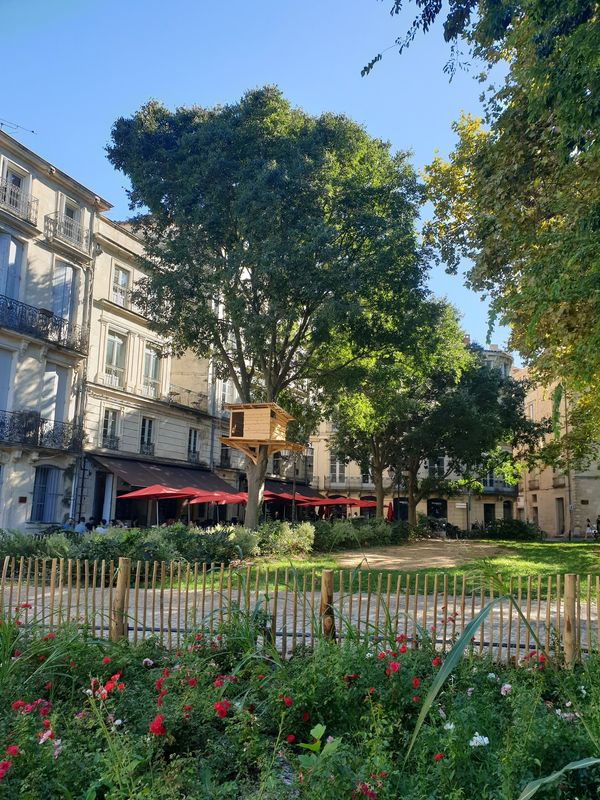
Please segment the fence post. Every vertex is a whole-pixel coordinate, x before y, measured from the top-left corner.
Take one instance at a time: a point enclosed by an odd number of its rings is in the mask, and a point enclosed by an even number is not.
[[[320,611],[320,616],[323,634],[325,638],[335,640],[336,636],[335,627],[335,621],[333,605],[333,570],[323,570],[321,580]]]
[[[576,659],[577,634],[576,627],[577,622],[576,615],[576,574],[566,574],[564,582],[564,603],[563,626],[563,641],[565,664],[572,667]]]
[[[118,563],[117,583],[112,605],[110,621],[110,637],[111,641],[117,641],[127,636],[127,611],[125,604],[130,578],[130,571],[131,563],[129,558],[120,557]]]

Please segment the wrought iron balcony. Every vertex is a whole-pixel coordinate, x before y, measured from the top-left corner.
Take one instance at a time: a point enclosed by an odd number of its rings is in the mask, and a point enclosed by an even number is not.
[[[0,326],[70,349],[83,354],[87,353],[88,347],[88,337],[87,332],[79,326],[71,323],[67,319],[54,315],[51,311],[27,305],[4,295],[0,295]]]
[[[59,422],[42,418],[37,412],[29,411],[0,411],[0,442],[7,444],[28,446],[28,447],[77,452],[81,451],[84,438],[84,430],[79,426],[65,422]]]
[[[565,475],[554,475],[552,481],[553,488],[559,488],[567,486],[567,480]]]
[[[144,378],[143,383],[141,388],[141,392],[144,397],[152,399],[157,399],[159,392],[159,381],[154,379]]]
[[[103,381],[104,385],[115,388],[119,388],[123,387],[125,370],[122,368],[109,365],[106,365],[104,370]]]
[[[198,451],[194,450],[188,450],[187,457],[188,462],[196,464],[200,464],[200,454]]]
[[[8,179],[2,179],[0,182],[0,208],[34,225],[37,223],[38,203],[38,199],[24,192],[23,189],[13,185]]]
[[[108,434],[104,434],[102,438],[102,447],[106,449],[115,450],[119,450],[120,437],[115,435]]]
[[[142,442],[140,445],[140,453],[144,455],[153,456],[155,452],[155,447],[154,443],[148,442]]]
[[[168,393],[163,399],[170,404],[175,405],[179,405],[199,411],[207,411],[208,407],[208,399],[207,395],[179,386],[171,384]]]
[[[56,239],[73,247],[85,253],[89,253],[91,240],[90,230],[81,225],[78,221],[63,213],[57,212],[46,216],[47,230],[47,235],[52,239]]]
[[[528,485],[528,489],[531,490],[538,490],[539,488],[539,479],[537,478],[530,478],[527,483]]]

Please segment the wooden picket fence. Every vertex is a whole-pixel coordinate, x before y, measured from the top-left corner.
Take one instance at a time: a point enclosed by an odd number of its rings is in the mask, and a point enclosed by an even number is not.
[[[478,629],[471,644],[474,651],[502,662],[514,662],[541,647],[548,655],[562,654],[567,664],[598,647],[600,640],[600,575],[561,575],[509,578],[502,583],[517,603],[501,598],[498,579],[472,575],[422,574],[402,575],[361,570],[296,571],[293,567],[282,569],[248,565],[229,569],[223,564],[171,562],[84,560],[5,557],[0,578],[0,611],[3,615],[18,613],[22,625],[36,624],[50,631],[65,623],[83,626],[92,636],[116,640],[127,637],[135,643],[155,635],[168,647],[179,647],[192,632],[215,636],[224,624],[250,619],[260,629],[260,639],[287,655],[301,646],[311,646],[321,635],[341,641],[348,638],[390,643],[401,637],[411,646],[418,646],[426,635],[440,651],[449,649],[468,624],[491,599],[496,603]]]

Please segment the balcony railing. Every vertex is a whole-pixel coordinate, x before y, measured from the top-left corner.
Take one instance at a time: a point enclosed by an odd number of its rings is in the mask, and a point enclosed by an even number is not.
[[[67,319],[54,315],[51,311],[27,305],[4,295],[0,295],[0,326],[70,349],[83,354],[87,353],[88,347],[88,337],[87,332],[79,326],[70,323]]]
[[[530,478],[527,483],[529,491],[530,490],[535,490],[539,489],[539,479],[535,478]]]
[[[552,482],[553,488],[558,488],[565,487],[567,482],[566,480],[566,476],[562,475],[553,476]]]
[[[154,456],[155,450],[155,444],[150,442],[142,442],[140,445],[140,453],[144,455]]]
[[[37,223],[38,203],[38,199],[24,192],[23,189],[12,184],[5,178],[0,181],[0,207],[14,215],[34,225]]]
[[[54,238],[74,247],[83,252],[89,253],[91,238],[89,229],[81,225],[78,221],[63,213],[56,212],[47,216],[47,232],[50,238]]]
[[[147,378],[143,378],[143,383],[141,389],[142,396],[152,399],[157,399],[159,392],[159,381]]]
[[[484,494],[495,494],[514,495],[517,493],[518,489],[517,485],[508,484],[501,479],[490,479],[486,478],[482,480]]]
[[[7,444],[23,445],[35,448],[41,448],[74,452],[81,452],[84,436],[84,430],[79,426],[65,422],[59,422],[42,418],[37,412],[29,411],[0,411],[0,441]]]
[[[120,437],[115,435],[108,434],[104,434],[102,438],[102,447],[106,449],[115,450],[119,450]]]
[[[203,463],[200,456],[200,452],[195,450],[188,450],[187,457],[188,462],[195,464]]]
[[[113,284],[112,289],[112,294],[111,299],[113,303],[121,307],[125,308],[129,308],[130,302],[129,304],[130,291],[125,287],[121,286],[117,284]]]
[[[103,381],[104,385],[115,388],[119,388],[123,387],[124,381],[124,369],[106,364],[104,372]]]
[[[203,411],[207,411],[208,407],[208,400],[207,395],[182,387],[175,385],[170,385],[168,394],[164,398],[165,401],[171,404],[184,406],[196,410]]]

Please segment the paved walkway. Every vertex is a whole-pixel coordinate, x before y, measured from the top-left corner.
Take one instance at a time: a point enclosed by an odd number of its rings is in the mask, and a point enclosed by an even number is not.
[[[503,548],[492,543],[449,539],[432,539],[430,540],[421,540],[417,543],[398,546],[371,548],[365,551],[353,550],[333,554],[341,568],[355,568],[361,563],[364,569],[379,570],[398,570],[407,571],[451,568],[465,564],[473,560],[491,557],[502,552]]]

